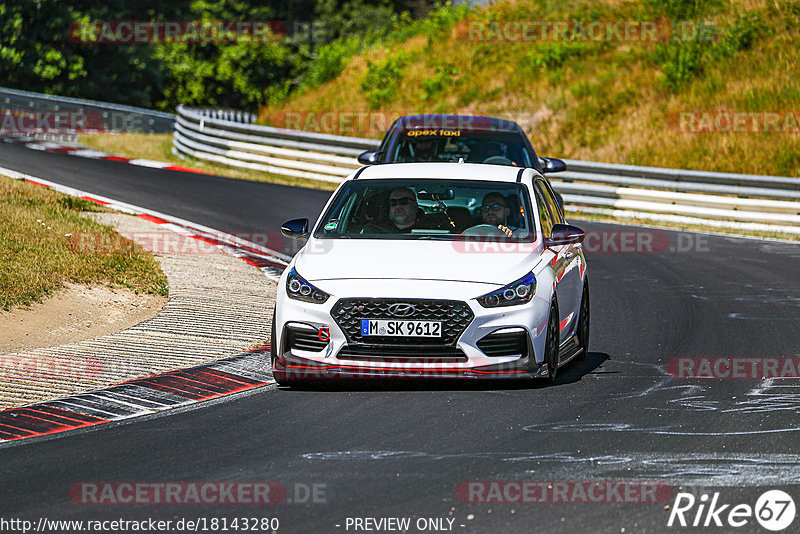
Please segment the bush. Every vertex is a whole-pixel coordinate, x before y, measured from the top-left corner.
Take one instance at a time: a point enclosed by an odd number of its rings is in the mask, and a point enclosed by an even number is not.
[[[386,39],[389,42],[402,42],[413,36],[420,35],[427,35],[429,43],[443,36],[448,37],[447,32],[473,12],[473,8],[465,4],[461,4],[454,6],[450,2],[446,2],[438,8],[430,12],[426,18],[414,21],[407,17],[401,17],[397,19],[394,29],[389,33]]]
[[[687,82],[702,72],[704,51],[705,43],[692,40],[670,45],[666,53],[667,59],[662,68],[665,78],[664,82],[667,87],[673,90],[677,90],[680,86]]]
[[[427,35],[430,40],[452,28],[458,22],[464,19],[472,9],[465,5],[453,6],[446,2],[445,4],[430,12],[426,18],[414,21],[406,12],[389,16],[384,12],[380,24],[376,23],[366,28],[348,30],[347,35],[343,35],[337,39],[320,47],[315,60],[311,62],[301,85],[301,90],[317,87],[337,77],[346,67],[352,57],[363,51],[369,46],[382,42],[387,43],[398,43],[420,34]]]
[[[458,71],[452,64],[445,64],[447,65],[437,67],[433,77],[422,82],[422,86],[423,92],[422,96],[423,100],[429,100],[440,93],[446,88],[452,85],[454,76],[458,76]]]
[[[671,19],[676,20],[689,20],[712,13],[724,6],[724,0],[644,0],[645,9],[651,14],[657,16],[666,16]]]
[[[400,56],[392,56],[381,62],[374,63],[368,61],[367,68],[367,72],[360,85],[365,97],[369,103],[371,109],[378,109],[383,105],[393,99],[396,93],[398,81],[401,79],[401,70],[404,64],[404,59]]]
[[[757,13],[751,12],[745,12],[743,13],[737,13],[733,22],[723,29],[721,33],[720,38],[715,48],[721,54],[726,55],[751,48],[758,36],[763,33],[765,29],[765,25],[760,19]]]
[[[525,56],[525,62],[529,65],[541,69],[559,67],[572,58],[582,57],[594,53],[598,50],[598,45],[592,43],[574,42],[544,42],[539,44]]]
[[[721,58],[752,47],[756,39],[766,28],[755,12],[736,13],[732,22],[712,32],[701,22],[694,23],[694,31],[683,39],[676,37],[670,42],[656,48],[655,56],[662,65],[662,70],[665,76],[664,83],[669,89],[674,90],[702,73],[704,62],[713,58]]]
[[[321,47],[318,52],[316,60],[311,63],[311,68],[307,75],[306,84],[310,87],[315,87],[327,82],[335,78],[343,71],[350,59],[359,52],[360,52],[363,46],[363,40],[356,37],[348,37],[338,39]]]

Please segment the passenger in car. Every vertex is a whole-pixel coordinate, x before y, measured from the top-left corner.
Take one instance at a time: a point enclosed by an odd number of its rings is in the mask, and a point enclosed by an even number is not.
[[[409,232],[416,227],[419,217],[418,210],[418,202],[414,191],[406,187],[400,187],[392,190],[388,196],[389,209],[388,221],[367,223],[361,232],[362,234],[377,233],[405,233]]]

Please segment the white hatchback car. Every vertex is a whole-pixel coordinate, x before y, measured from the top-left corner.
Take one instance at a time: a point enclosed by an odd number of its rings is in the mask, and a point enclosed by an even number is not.
[[[542,378],[555,379],[559,367],[570,360],[586,358],[589,335],[589,292],[582,229],[568,225],[548,183],[535,169],[464,163],[407,163],[364,167],[351,174],[332,195],[312,230],[307,219],[290,220],[281,228],[285,236],[308,240],[284,272],[278,284],[271,346],[273,375],[279,384],[334,378]]]

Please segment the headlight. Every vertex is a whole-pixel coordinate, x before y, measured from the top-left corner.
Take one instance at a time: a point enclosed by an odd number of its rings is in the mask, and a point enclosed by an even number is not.
[[[480,305],[486,308],[490,308],[525,304],[531,300],[536,288],[536,279],[533,273],[530,273],[520,279],[497,290],[477,298]]]
[[[299,275],[293,267],[287,277],[286,288],[287,294],[290,298],[307,302],[320,304],[326,302],[331,295],[317,288]]]

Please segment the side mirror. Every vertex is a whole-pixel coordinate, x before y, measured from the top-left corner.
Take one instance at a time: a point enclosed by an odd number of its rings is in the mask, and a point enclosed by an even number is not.
[[[309,236],[309,220],[305,218],[301,219],[295,219],[285,222],[281,227],[281,232],[283,236],[295,239],[307,240]]]
[[[380,158],[384,152],[378,151],[367,151],[362,153],[358,157],[358,162],[364,165],[371,165],[380,163]]]
[[[585,232],[576,226],[564,224],[555,224],[552,229],[551,236],[545,240],[545,246],[547,247],[582,243],[585,237]]]
[[[539,161],[544,173],[552,173],[565,171],[567,167],[564,161],[554,158],[540,157]]]

